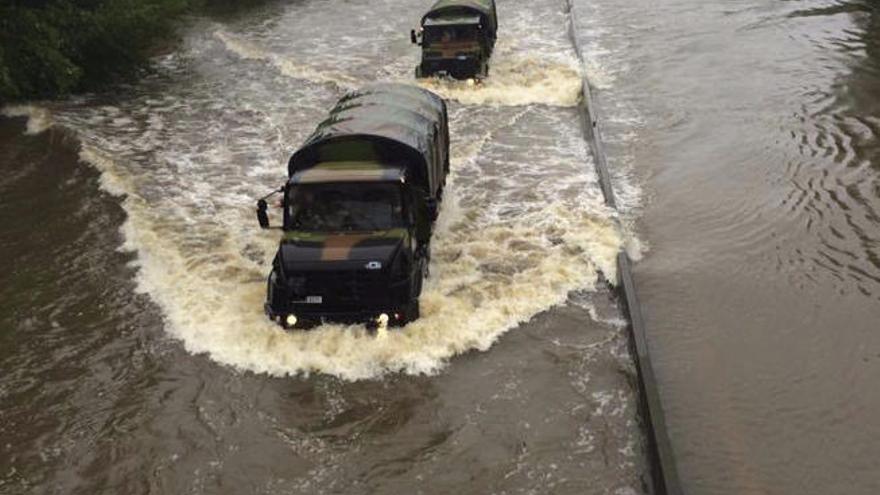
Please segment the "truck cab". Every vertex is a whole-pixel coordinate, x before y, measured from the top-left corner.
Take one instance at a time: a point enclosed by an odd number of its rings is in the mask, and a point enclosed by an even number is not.
[[[422,280],[427,276],[429,257],[430,217],[434,214],[422,194],[408,185],[404,167],[386,167],[382,164],[366,162],[342,164],[331,162],[294,175],[285,187],[283,204],[284,232],[269,278],[266,313],[284,326],[309,326],[327,320],[349,322],[371,322],[384,314],[391,325],[401,325],[418,318]]]
[[[265,314],[284,327],[307,328],[326,321],[353,323],[403,325],[419,317],[419,298],[430,260],[430,240],[448,167],[448,133],[445,102],[431,92],[402,85],[379,85],[344,96],[323,123],[289,161],[289,178],[281,189],[282,236],[269,273]],[[268,205],[265,199],[259,201],[257,212],[261,227],[269,228]]]
[[[490,58],[495,44],[497,25],[494,0],[440,0],[434,4],[429,12],[423,17],[419,30],[411,31],[411,41],[422,48],[422,59],[416,70],[416,78],[428,77],[436,75],[451,77],[457,79],[483,78],[488,75]]]

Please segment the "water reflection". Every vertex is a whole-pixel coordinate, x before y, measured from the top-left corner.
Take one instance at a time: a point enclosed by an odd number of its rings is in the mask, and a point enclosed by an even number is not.
[[[799,111],[795,113],[796,124],[790,128],[792,151],[786,158],[786,178],[792,186],[781,205],[790,219],[798,222],[810,237],[820,242],[807,245],[782,247],[777,254],[777,269],[781,271],[797,271],[801,280],[808,284],[822,283],[814,272],[829,275],[840,291],[857,292],[872,298],[880,297],[880,270],[877,227],[880,222],[878,214],[878,166],[880,126],[878,97],[880,77],[878,69],[878,7],[866,1],[853,1],[793,10],[787,17],[797,33],[811,45],[812,64],[804,64],[804,71],[820,81],[831,78],[829,83],[804,86]]]
[[[611,156],[632,155],[650,199],[640,223],[650,250],[636,266],[636,276],[678,465],[687,493],[740,494],[813,493],[880,494],[876,469],[880,389],[875,385],[880,367],[878,236],[878,172],[878,20],[876,2],[819,0],[746,0],[739,2],[684,0],[629,6],[610,0],[592,0],[589,17],[592,55],[615,75],[610,88],[598,96],[612,119],[633,106],[646,124],[606,126]],[[636,135],[633,144],[621,147],[622,137],[628,131]]]

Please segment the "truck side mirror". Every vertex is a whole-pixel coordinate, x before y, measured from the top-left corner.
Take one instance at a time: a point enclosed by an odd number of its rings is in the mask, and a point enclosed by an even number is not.
[[[270,227],[267,211],[268,206],[266,200],[260,199],[257,203],[257,216],[259,224],[261,228],[266,229]]]
[[[419,45],[418,44],[417,36],[415,30],[413,30],[415,29],[411,30],[411,43]]]
[[[432,222],[437,220],[439,213],[438,203],[436,199],[432,198],[426,199],[426,204],[428,215]]]

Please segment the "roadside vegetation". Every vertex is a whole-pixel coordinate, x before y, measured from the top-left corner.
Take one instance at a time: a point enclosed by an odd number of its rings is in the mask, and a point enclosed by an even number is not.
[[[170,46],[175,40],[174,32],[179,19],[186,14],[257,4],[261,0],[3,0],[0,4],[0,103],[24,99],[53,98],[76,92],[96,90],[135,74],[147,64],[150,55]]]

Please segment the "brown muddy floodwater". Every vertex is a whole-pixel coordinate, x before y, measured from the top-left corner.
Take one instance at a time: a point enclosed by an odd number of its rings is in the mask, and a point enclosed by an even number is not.
[[[0,126],[0,226],[0,494],[87,494],[548,493],[642,494],[643,452],[635,404],[632,365],[619,310],[599,274],[614,279],[614,256],[630,235],[604,203],[579,126],[577,104],[581,69],[572,49],[563,2],[552,0],[501,3],[502,34],[487,85],[428,83],[450,99],[453,169],[433,248],[432,275],[423,298],[423,319],[380,338],[359,328],[328,325],[309,332],[284,332],[263,318],[261,305],[277,234],[257,229],[252,202],[284,180],[285,160],[345,90],[378,80],[410,81],[418,54],[407,38],[426,1],[347,1],[279,2],[226,21],[196,19],[179,50],[156,60],[154,73],[113,93],[7,108]]]
[[[872,495],[880,493],[880,3],[868,0],[675,0],[622,2],[597,0],[578,2],[578,31],[595,74],[613,172],[642,188],[643,200],[629,203],[627,214],[647,249],[634,270],[670,433],[686,494],[795,495]]]
[[[286,335],[262,318],[263,282],[277,237],[257,230],[251,203],[284,177],[284,160],[343,91],[376,80],[410,80],[417,56],[406,35],[429,1],[280,2],[229,21],[195,21],[179,51],[156,60],[156,73],[115,93],[8,109],[0,130],[0,226],[0,493],[553,493],[630,495],[643,492],[644,457],[621,313],[598,275],[614,278],[614,254],[623,246],[637,259],[635,274],[672,444],[685,493],[693,495],[877,495],[880,484],[880,8],[872,0],[574,0],[586,66],[582,68],[571,51],[564,1],[499,1],[499,45],[487,85],[427,83],[450,100],[453,140],[450,196],[442,209],[421,321],[381,339],[340,325]],[[582,70],[595,82],[620,216],[604,206],[575,108]]]

